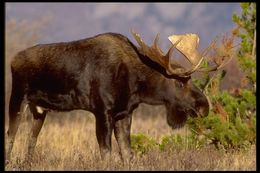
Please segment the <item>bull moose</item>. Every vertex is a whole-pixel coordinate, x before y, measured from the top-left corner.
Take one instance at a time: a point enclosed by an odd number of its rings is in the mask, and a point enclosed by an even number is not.
[[[27,158],[30,158],[33,153],[37,141],[37,137],[42,127],[46,115],[50,110],[59,111],[68,111],[80,109],[92,112],[96,120],[96,135],[100,150],[101,158],[105,160],[109,158],[111,151],[111,137],[113,130],[120,150],[120,155],[123,161],[129,161],[132,155],[130,144],[130,130],[133,110],[137,108],[140,103],[146,103],[152,105],[165,105],[167,112],[167,123],[173,128],[178,128],[183,126],[188,116],[194,117],[201,116],[207,116],[209,109],[209,103],[207,98],[201,90],[195,86],[191,79],[191,74],[197,71],[214,71],[223,66],[223,63],[219,63],[211,68],[207,69],[201,67],[201,63],[204,57],[203,53],[197,51],[199,40],[198,36],[194,34],[176,35],[169,37],[172,45],[165,55],[158,46],[159,36],[158,34],[153,45],[149,46],[141,39],[140,35],[132,31],[133,35],[140,47],[135,46],[128,38],[120,34],[114,33],[105,33],[77,41],[37,45],[26,49],[20,52],[16,55],[11,63],[12,81],[12,90],[10,99],[9,110],[8,149],[5,157],[9,161],[15,137],[21,118],[21,106],[24,101],[33,115],[32,127],[29,142]],[[182,53],[192,65],[189,70],[170,57],[174,49]]]

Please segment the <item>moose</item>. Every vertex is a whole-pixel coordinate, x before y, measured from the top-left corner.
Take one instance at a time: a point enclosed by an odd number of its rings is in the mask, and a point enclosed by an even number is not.
[[[201,53],[198,52],[197,47],[199,43],[199,39],[196,34],[174,35],[169,38],[172,44],[170,48],[165,55],[158,45],[159,39],[159,33],[152,46],[148,46],[135,31],[131,31],[139,46],[135,46],[127,37],[117,33],[104,33],[88,38],[76,41],[37,45],[26,49],[17,53],[11,63],[12,81],[12,88],[9,106],[8,148],[6,154],[6,160],[9,160],[18,127],[20,122],[22,105],[26,105],[33,115],[32,127],[29,139],[27,159],[30,159],[32,155],[37,141],[37,137],[42,127],[46,116],[49,111],[68,111],[80,109],[92,112],[96,120],[96,136],[99,147],[102,160],[106,160],[110,158],[111,148],[111,138],[113,131],[120,150],[120,155],[123,161],[129,161],[132,156],[130,141],[130,134],[132,115],[133,110],[137,108],[140,103],[144,103],[152,105],[165,105],[167,113],[167,122],[173,129],[183,127],[188,116],[197,117],[207,116],[209,112],[209,101],[205,95],[192,81],[191,74],[197,71],[201,71],[206,72],[215,71],[224,66],[227,61],[223,61],[215,64],[212,68],[206,68],[201,66],[206,50]],[[191,63],[191,67],[187,68],[171,58],[172,53],[174,49],[180,52]]]

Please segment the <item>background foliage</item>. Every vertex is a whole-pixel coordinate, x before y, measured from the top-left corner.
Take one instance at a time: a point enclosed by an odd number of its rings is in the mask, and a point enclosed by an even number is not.
[[[208,97],[211,102],[211,111],[207,117],[199,118],[188,118],[188,126],[192,134],[184,137],[177,135],[165,136],[158,145],[161,150],[170,149],[174,149],[183,148],[185,140],[189,147],[195,148],[204,146],[207,144],[213,144],[218,148],[229,149],[231,148],[236,149],[247,148],[256,142],[256,56],[255,52],[256,46],[256,3],[241,3],[242,13],[241,17],[234,13],[233,20],[237,25],[237,26],[232,32],[230,37],[224,37],[224,41],[218,48],[226,47],[227,43],[231,46],[236,48],[234,44],[235,39],[241,39],[239,47],[232,56],[238,60],[240,68],[244,71],[245,77],[241,79],[240,87],[229,90],[221,90],[220,87],[221,83],[225,76],[226,72],[225,70],[221,70],[212,74],[203,74],[202,77],[193,79],[196,84],[201,88],[203,88]],[[133,148],[139,148],[135,145],[139,145],[138,140],[134,140]],[[205,60],[204,67],[209,65]],[[228,51],[228,49],[223,49],[220,51]],[[224,54],[230,52],[221,52]],[[136,139],[136,136],[131,136],[135,139]],[[152,140],[150,138],[147,142]]]
[[[238,148],[245,147],[251,144],[255,143],[256,137],[256,57],[255,53],[256,45],[256,3],[241,3],[242,13],[242,17],[235,14],[233,16],[233,20],[238,26],[232,31],[232,36],[242,40],[237,52],[234,56],[238,61],[240,66],[246,76],[241,80],[239,88],[234,88],[229,91],[221,91],[219,86],[222,80],[225,76],[225,71],[220,72],[214,76],[212,78],[213,79],[206,89],[206,93],[208,94],[212,104],[212,110],[208,116],[204,118],[189,119],[188,125],[200,141],[198,137],[202,135],[209,139],[214,144],[218,147],[231,148]],[[211,78],[207,75],[206,77],[207,81]],[[200,80],[199,84],[197,79],[197,85],[202,85]]]

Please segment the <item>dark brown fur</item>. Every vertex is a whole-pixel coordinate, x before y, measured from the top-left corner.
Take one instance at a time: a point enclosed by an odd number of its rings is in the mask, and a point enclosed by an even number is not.
[[[13,83],[9,110],[10,114],[9,131],[8,129],[9,141],[9,148],[7,156],[9,158],[19,123],[20,116],[19,112],[22,101],[26,100],[34,117],[31,140],[29,144],[29,157],[32,153],[36,143],[38,134],[42,126],[47,110],[42,113],[37,112],[36,106],[40,106],[47,109],[59,111],[68,111],[78,109],[82,109],[92,112],[96,118],[96,133],[102,158],[108,158],[111,150],[111,137],[113,129],[119,146],[122,158],[129,161],[131,153],[130,144],[131,113],[141,102],[156,105],[165,105],[167,110],[167,122],[171,127],[176,128],[183,126],[186,120],[188,115],[195,116],[202,114],[207,115],[209,107],[207,100],[203,93],[193,84],[190,77],[186,78],[180,78],[177,76],[169,76],[163,68],[146,57],[125,37],[119,34],[111,33],[107,33],[98,35],[94,37],[66,43],[59,43],[39,45],[32,47],[18,53],[12,62],[11,66]]]

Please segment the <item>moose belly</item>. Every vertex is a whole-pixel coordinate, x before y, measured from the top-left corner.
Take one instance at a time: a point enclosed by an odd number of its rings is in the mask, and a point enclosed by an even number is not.
[[[59,111],[68,111],[76,109],[84,109],[87,105],[87,99],[85,98],[81,95],[76,95],[78,94],[74,91],[76,90],[70,90],[69,92],[65,93],[47,93],[39,90],[35,92],[30,92],[27,96],[28,101],[33,104],[38,106],[37,111],[40,112],[44,110],[45,109],[49,109]]]

